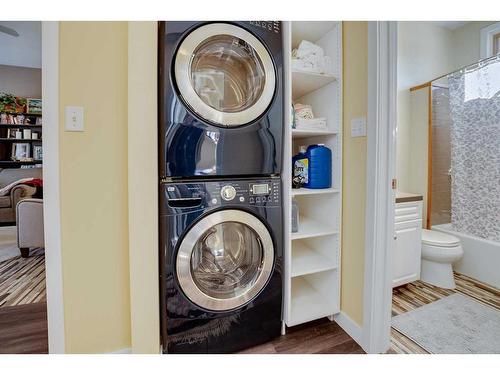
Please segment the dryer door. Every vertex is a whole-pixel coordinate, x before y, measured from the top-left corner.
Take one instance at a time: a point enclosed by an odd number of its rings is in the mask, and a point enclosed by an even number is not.
[[[195,112],[205,120],[215,124],[231,127],[247,124],[260,116],[267,109],[273,98],[276,84],[275,69],[271,56],[263,44],[254,35],[242,28],[228,23],[214,23],[202,26],[189,33],[181,43],[175,57],[174,70],[176,83],[181,95],[186,103]]]
[[[271,275],[274,259],[274,248],[271,236],[265,225],[254,216],[239,210],[223,210],[211,214],[205,217],[193,226],[187,233],[181,243],[177,254],[176,265],[177,277],[181,288],[188,298],[197,305],[208,310],[221,311],[235,309],[248,303],[264,288]]]

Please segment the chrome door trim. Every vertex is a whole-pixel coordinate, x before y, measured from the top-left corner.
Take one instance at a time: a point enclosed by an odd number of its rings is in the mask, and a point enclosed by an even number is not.
[[[248,123],[260,116],[267,108],[273,99],[276,83],[275,71],[273,62],[268,51],[262,43],[254,36],[249,32],[242,28],[234,25],[223,23],[214,23],[199,27],[190,33],[182,42],[175,56],[175,79],[179,90],[183,98],[195,112],[203,118],[214,123],[230,127],[240,126]],[[265,81],[263,90],[260,97],[254,105],[242,111],[232,113],[219,111],[211,107],[200,98],[194,89],[191,83],[190,71],[192,55],[197,47],[205,40],[210,37],[220,34],[234,36],[243,40],[247,43],[255,50],[263,65],[265,74]]]
[[[271,275],[274,261],[274,247],[272,239],[268,229],[261,221],[254,216],[241,210],[228,209],[210,214],[202,219],[191,228],[182,241],[179,248],[176,259],[176,270],[177,276],[181,289],[192,302],[203,308],[210,310],[219,311],[230,310],[244,305],[251,300],[263,289]],[[195,244],[207,230],[216,225],[225,222],[234,222],[241,223],[250,227],[256,232],[263,246],[263,257],[261,271],[254,284],[242,294],[231,298],[223,299],[214,298],[202,292],[197,286],[192,278],[191,269],[191,257]]]

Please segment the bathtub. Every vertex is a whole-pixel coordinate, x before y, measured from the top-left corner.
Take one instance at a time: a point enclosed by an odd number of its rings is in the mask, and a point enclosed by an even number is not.
[[[461,233],[453,230],[451,224],[432,225],[432,229],[453,235],[460,239],[464,252],[464,257],[453,265],[454,270],[458,272],[471,277],[500,289],[500,243]]]

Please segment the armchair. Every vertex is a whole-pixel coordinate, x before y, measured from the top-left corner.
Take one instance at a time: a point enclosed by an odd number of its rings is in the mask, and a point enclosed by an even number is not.
[[[17,215],[16,213],[17,221],[17,234],[18,246],[21,252],[21,256],[25,258],[29,257],[30,248],[44,247],[44,233],[43,210],[43,200],[30,198],[31,199],[24,199],[18,202],[16,207]]]

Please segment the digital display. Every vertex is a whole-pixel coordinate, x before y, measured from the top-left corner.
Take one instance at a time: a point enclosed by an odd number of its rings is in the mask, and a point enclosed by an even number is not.
[[[257,195],[265,195],[269,194],[269,185],[267,184],[256,184],[252,185],[252,194]]]

